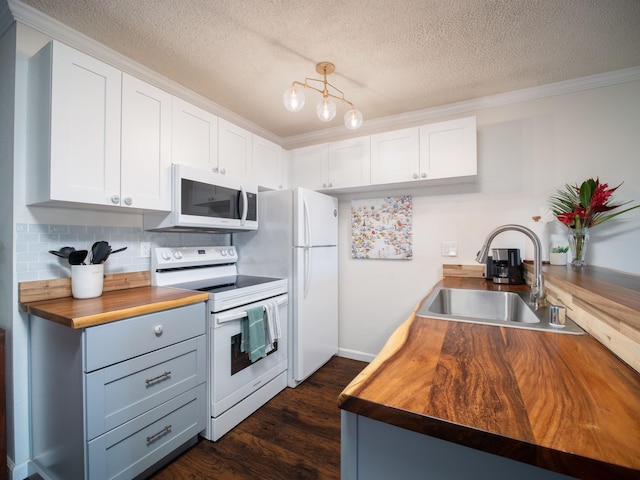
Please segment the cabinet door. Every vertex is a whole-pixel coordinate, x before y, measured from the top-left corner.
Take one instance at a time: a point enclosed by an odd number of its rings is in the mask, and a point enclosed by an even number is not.
[[[328,187],[328,174],[327,170],[328,156],[328,144],[324,144],[316,145],[294,149],[291,154],[292,186],[308,188],[314,190],[320,190]]]
[[[155,87],[123,73],[122,90],[122,138],[120,204],[129,207],[169,211],[171,206],[170,166],[171,162],[171,95]]]
[[[218,117],[177,97],[173,97],[172,102],[172,163],[190,166],[203,169],[212,170],[218,168]]]
[[[420,158],[421,178],[434,179],[476,175],[477,171],[476,122],[475,116],[461,119],[420,126]]]
[[[217,173],[233,176],[240,179],[251,179],[251,167],[253,156],[253,138],[251,132],[241,128],[223,119],[219,119],[219,170]]]
[[[342,141],[329,143],[328,158],[328,176],[329,180],[328,184],[329,188],[341,188],[362,186],[370,184],[371,177],[370,160],[370,137],[366,136]]]
[[[51,75],[50,98],[51,110],[50,143],[50,200],[58,200],[106,205],[112,205],[112,195],[120,193],[121,72],[113,67],[53,40],[41,54],[50,56],[51,70],[46,75]]]
[[[415,127],[376,134],[371,136],[371,184],[381,184],[403,182],[420,179],[419,168],[419,128]]]
[[[254,180],[259,186],[276,190],[286,188],[284,180],[285,177],[284,172],[285,168],[283,150],[280,146],[256,135],[253,135],[253,163],[252,170]]]

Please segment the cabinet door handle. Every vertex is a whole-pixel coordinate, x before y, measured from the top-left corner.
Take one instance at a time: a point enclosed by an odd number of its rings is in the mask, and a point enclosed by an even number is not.
[[[148,388],[151,384],[161,380],[164,380],[169,378],[172,372],[170,371],[165,371],[164,373],[152,378],[148,379],[145,380],[146,385]]]
[[[160,437],[170,432],[172,427],[172,425],[166,425],[166,426],[156,433],[152,435],[146,437],[147,444],[149,444],[153,442],[159,438]]]
[[[125,205],[130,206],[131,206],[133,202],[131,197],[126,197],[124,201]]]
[[[221,168],[220,171],[220,172],[222,175],[226,174],[226,170],[225,168]]]
[[[413,179],[418,179],[419,177],[420,176],[416,173],[415,173],[411,176],[413,176]]]
[[[120,199],[119,195],[115,194],[111,196],[111,202],[116,205],[120,203]]]

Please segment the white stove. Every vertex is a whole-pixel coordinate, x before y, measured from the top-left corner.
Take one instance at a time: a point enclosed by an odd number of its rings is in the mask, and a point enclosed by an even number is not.
[[[288,320],[287,316],[288,294],[288,279],[238,275],[236,265],[239,256],[235,246],[211,246],[207,247],[160,247],[153,251],[151,264],[152,285],[181,288],[209,293],[207,327],[209,400],[208,405],[209,422],[204,437],[216,441],[287,386]],[[273,333],[273,328],[277,323],[278,338],[268,346],[265,355],[252,361],[245,350],[243,336],[247,330],[243,322],[248,321],[249,312],[262,309],[266,337]]]

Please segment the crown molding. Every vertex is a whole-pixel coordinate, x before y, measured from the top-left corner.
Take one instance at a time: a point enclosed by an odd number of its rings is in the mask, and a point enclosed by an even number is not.
[[[345,129],[339,127],[283,138],[281,145],[286,149],[315,144],[333,140],[337,138],[351,138],[381,131],[403,128],[418,123],[451,115],[457,115],[469,113],[482,109],[492,108],[591,89],[640,80],[640,66],[638,66],[569,80],[490,96],[481,97],[474,99],[375,119],[366,121],[356,135],[345,136]]]

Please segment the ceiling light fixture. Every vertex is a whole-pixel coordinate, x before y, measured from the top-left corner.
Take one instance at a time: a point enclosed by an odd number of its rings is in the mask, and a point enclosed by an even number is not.
[[[283,97],[284,106],[290,111],[297,112],[301,110],[305,103],[304,89],[308,88],[322,94],[322,98],[318,103],[316,107],[316,112],[319,119],[326,122],[330,121],[336,116],[336,103],[331,99],[336,99],[347,104],[351,107],[344,117],[345,127],[352,130],[358,129],[362,125],[363,119],[362,113],[356,109],[353,103],[345,99],[343,92],[333,85],[327,82],[327,76],[335,71],[335,65],[329,62],[321,62],[316,65],[316,72],[323,75],[323,80],[315,79],[306,77],[304,83],[296,81],[292,83],[291,87],[284,92]],[[322,84],[322,89],[310,85],[309,82],[317,82]],[[329,92],[329,87],[332,89],[335,93]]]

